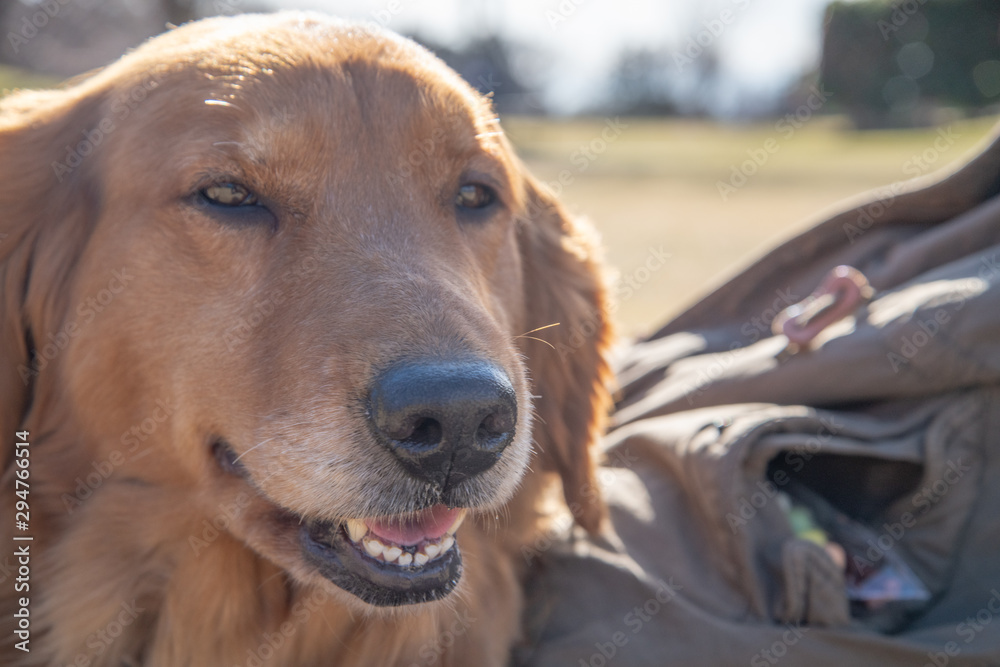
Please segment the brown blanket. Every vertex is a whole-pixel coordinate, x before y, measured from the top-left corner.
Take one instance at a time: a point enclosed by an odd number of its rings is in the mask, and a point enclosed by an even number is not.
[[[515,657],[516,664],[544,666],[781,665],[1000,665],[1000,138],[955,173],[892,187],[857,200],[857,204],[778,248],[624,355],[619,367],[621,397],[606,444],[607,464],[600,474],[611,506],[611,528],[602,540],[555,530],[524,557],[535,560],[538,574],[530,584],[529,635]],[[830,511],[817,519],[835,538],[839,523],[866,529],[846,568],[868,573],[901,561],[917,579],[924,595],[909,599],[864,603],[849,593],[850,578],[825,548],[796,534],[789,520],[787,493],[800,490]],[[797,351],[770,329],[774,315],[809,295],[838,264],[856,267],[874,288],[869,298]]]

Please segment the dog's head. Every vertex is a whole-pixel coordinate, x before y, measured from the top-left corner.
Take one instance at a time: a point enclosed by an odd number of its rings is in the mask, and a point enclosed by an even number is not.
[[[139,489],[175,488],[203,517],[229,506],[225,530],[305,583],[332,583],[373,606],[392,606],[440,599],[460,578],[463,518],[487,522],[504,513],[528,474],[558,473],[575,517],[594,530],[601,515],[590,450],[606,404],[604,351],[608,338],[603,289],[590,236],[528,175],[513,154],[488,103],[425,49],[388,33],[309,15],[289,14],[199,21],[158,37],[117,63],[66,90],[15,95],[0,106],[1,278],[3,433],[29,423],[61,450],[52,488],[72,494],[75,479],[108,460],[116,469],[76,512],[101,512],[103,495],[120,483]]]

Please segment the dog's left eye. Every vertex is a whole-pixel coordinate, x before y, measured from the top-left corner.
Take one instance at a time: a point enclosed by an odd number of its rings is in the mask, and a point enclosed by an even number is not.
[[[252,206],[258,204],[258,198],[256,194],[243,185],[236,183],[222,183],[205,188],[200,191],[201,196],[210,202],[217,205],[229,207]]]
[[[486,208],[495,202],[497,198],[496,192],[491,188],[484,185],[473,183],[467,183],[460,186],[456,195],[455,202],[458,207],[465,209],[477,210]]]

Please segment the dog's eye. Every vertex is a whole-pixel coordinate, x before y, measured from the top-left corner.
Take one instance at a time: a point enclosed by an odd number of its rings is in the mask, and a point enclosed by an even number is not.
[[[244,229],[249,226],[264,225],[270,227],[273,231],[277,229],[278,220],[266,198],[264,202],[252,189],[235,181],[222,181],[199,189],[190,201],[203,215],[207,215],[223,223]]]
[[[205,199],[216,205],[229,207],[252,206],[258,204],[258,200],[257,195],[241,184],[235,183],[223,183],[205,188],[199,192]]]
[[[497,195],[493,189],[484,185],[473,183],[467,183],[460,186],[456,195],[455,202],[458,207],[465,209],[470,209],[474,210],[486,208],[496,201]]]

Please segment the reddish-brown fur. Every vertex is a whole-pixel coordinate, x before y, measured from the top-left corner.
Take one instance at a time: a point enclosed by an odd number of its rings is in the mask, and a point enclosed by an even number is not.
[[[405,39],[312,15],[286,14],[206,20],[161,36],[98,73],[61,90],[17,93],[0,103],[0,415],[3,539],[10,546],[14,511],[14,432],[30,430],[31,592],[15,592],[11,577],[0,585],[4,664],[180,665],[501,665],[518,635],[523,544],[531,543],[545,516],[539,499],[556,483],[580,525],[596,531],[602,518],[591,449],[606,407],[604,351],[609,340],[602,281],[591,236],[520,166],[486,102],[434,57]],[[533,433],[521,432],[515,445],[533,451],[528,476],[514,462],[490,472],[490,492],[457,536],[466,561],[459,589],[440,602],[392,609],[369,607],[317,575],[302,558],[287,516],[345,518],[391,502],[390,478],[351,405],[386,361],[409,355],[479,354],[505,370],[516,388],[524,426],[533,412]],[[206,184],[235,178],[253,188],[275,213],[275,224],[228,224],[191,205],[191,195]],[[449,199],[468,173],[495,186],[502,203],[487,220],[457,222]],[[211,454],[210,439],[221,432],[241,456],[249,478],[226,473]],[[31,653],[13,649],[12,616],[22,595],[31,599]]]

